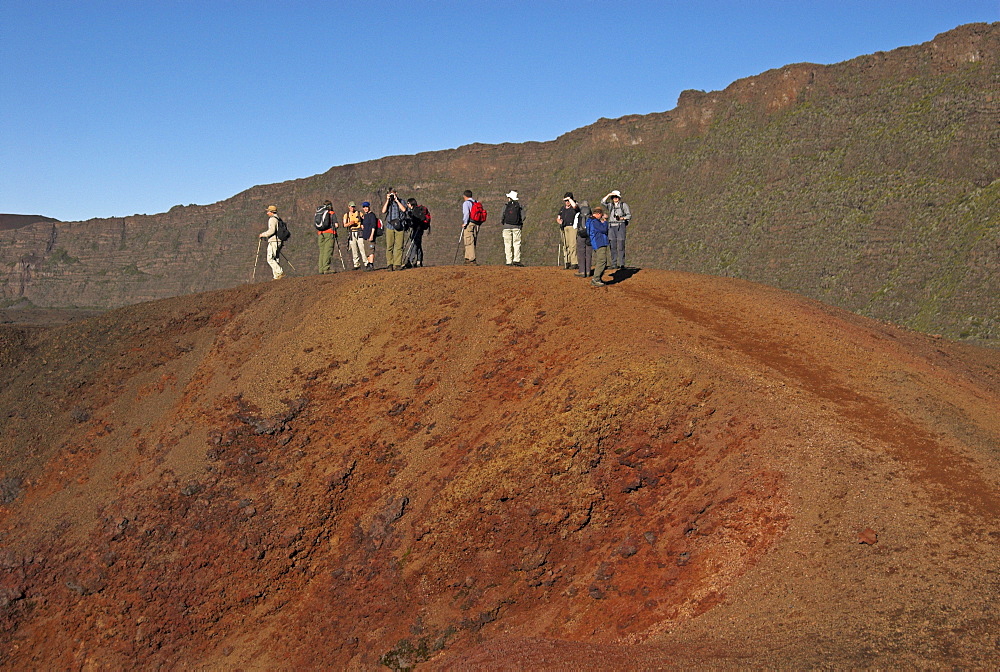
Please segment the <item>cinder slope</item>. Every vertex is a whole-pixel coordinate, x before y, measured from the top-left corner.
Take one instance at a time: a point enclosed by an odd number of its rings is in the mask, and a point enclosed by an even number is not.
[[[129,666],[312,667],[500,666],[645,667],[700,664],[781,665],[985,665],[996,664],[1000,371],[997,354],[909,333],[773,289],[741,281],[646,270],[596,291],[562,270],[482,267],[302,278],[134,306],[66,327],[28,333],[3,330],[0,451],[0,662],[9,667]],[[878,534],[875,544],[858,543],[865,527]]]

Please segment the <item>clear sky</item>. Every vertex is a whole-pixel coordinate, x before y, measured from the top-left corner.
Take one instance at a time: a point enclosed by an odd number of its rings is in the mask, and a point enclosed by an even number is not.
[[[682,89],[720,90],[737,79],[796,62],[832,63],[930,40],[937,34],[966,23],[1000,21],[1000,0],[733,0],[639,1],[347,2],[304,0],[0,0],[0,212],[75,219],[162,212],[177,204],[215,203],[252,186],[314,175],[335,166],[393,155],[452,148],[466,144],[549,140],[598,119],[672,110]]]

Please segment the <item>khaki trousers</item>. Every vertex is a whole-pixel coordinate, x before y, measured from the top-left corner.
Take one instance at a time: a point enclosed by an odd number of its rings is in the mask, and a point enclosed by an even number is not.
[[[476,244],[480,225],[472,223],[469,223],[465,228],[463,234],[463,240],[465,247],[465,257],[466,261],[476,261]]]

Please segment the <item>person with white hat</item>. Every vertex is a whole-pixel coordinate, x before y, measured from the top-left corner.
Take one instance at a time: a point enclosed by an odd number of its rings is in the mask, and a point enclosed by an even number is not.
[[[614,189],[601,200],[607,211],[608,219],[611,268],[621,269],[625,267],[625,250],[626,230],[631,218],[631,212],[628,204],[622,200],[620,191]]]
[[[518,200],[518,193],[512,190],[506,194],[508,200],[501,219],[502,231],[507,266],[524,266],[521,262],[521,238],[523,221],[523,209]]]
[[[273,279],[276,280],[284,277],[284,272],[278,261],[278,259],[283,241],[279,239],[279,219],[277,206],[271,205],[266,208],[266,214],[268,218],[268,226],[266,231],[259,233],[259,238],[267,240],[266,259],[272,271]]]

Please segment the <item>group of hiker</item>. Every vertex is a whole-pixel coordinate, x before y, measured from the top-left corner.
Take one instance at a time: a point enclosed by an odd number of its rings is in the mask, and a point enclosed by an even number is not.
[[[314,220],[319,249],[318,270],[320,274],[331,273],[335,248],[346,271],[347,266],[337,244],[338,228],[343,228],[347,235],[354,270],[375,270],[375,239],[381,235],[385,237],[387,270],[392,271],[424,266],[423,237],[431,232],[431,215],[429,209],[414,198],[401,199],[394,188],[389,187],[381,211],[385,222],[373,210],[370,202],[364,200],[359,211],[353,200],[339,222],[332,203],[329,199],[316,210]],[[576,276],[590,277],[592,285],[603,286],[602,275],[606,269],[625,268],[625,242],[632,211],[616,189],[601,199],[601,205],[591,208],[587,200],[576,201],[572,192],[566,192],[556,219],[560,232],[558,262],[567,270],[577,270]],[[521,247],[524,212],[516,191],[506,193],[507,201],[500,219],[507,266],[521,266]],[[487,219],[487,212],[469,189],[463,193],[460,246],[464,246],[464,264],[477,266],[476,249],[480,228]],[[290,235],[275,205],[267,206],[268,226],[258,237],[267,241],[267,260],[275,280],[285,276],[279,261],[282,245]]]

